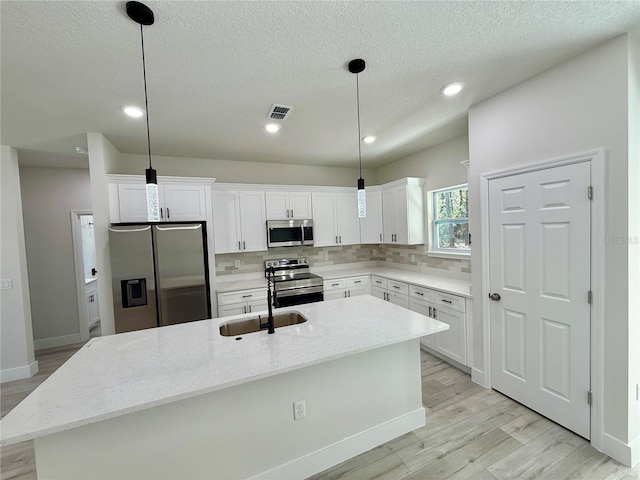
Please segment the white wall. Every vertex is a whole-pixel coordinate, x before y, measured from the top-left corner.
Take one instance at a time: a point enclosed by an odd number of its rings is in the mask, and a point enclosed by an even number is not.
[[[0,344],[1,348],[0,359],[0,382],[9,381],[28,377],[36,373],[38,369],[34,356],[29,289],[20,186],[18,159],[16,149],[2,145],[0,152],[0,217],[1,221],[0,242],[0,278],[12,280],[12,289],[0,290]]]
[[[89,171],[84,169],[48,168],[20,168],[20,174],[27,259],[29,278],[33,329],[36,348],[42,348],[80,342],[80,331],[70,214],[71,210],[91,210],[91,201],[89,187]]]
[[[99,277],[107,280],[98,282],[99,311],[101,323],[101,334],[106,335],[115,334],[115,327],[113,305],[113,296],[111,288],[111,268],[108,238],[109,213],[108,206],[108,196],[106,175],[114,168],[114,164],[120,159],[120,153],[102,134],[89,132],[87,136],[88,152],[90,171],[90,186],[93,209],[96,256],[96,268],[99,273]]]
[[[628,238],[628,164],[628,63],[627,36],[621,36],[570,60],[471,108],[469,115],[469,140],[470,162],[469,180],[471,232],[476,232],[472,254],[473,292],[480,292],[484,267],[481,256],[480,221],[480,175],[490,171],[604,148],[608,153],[608,167],[606,221],[606,238]],[[629,318],[628,301],[631,286],[628,281],[628,254],[626,245],[609,242],[605,247],[606,276],[604,359],[604,433],[622,444],[630,442],[629,413]],[[482,312],[479,302],[474,302],[474,367],[482,370],[488,366],[482,364]]]
[[[404,158],[380,168],[376,172],[378,183],[382,184],[406,177],[420,177],[425,178],[424,190],[427,191],[465,183],[467,182],[467,167],[459,163],[469,159],[469,147],[468,136],[464,135]]]
[[[252,162],[173,157],[152,156],[153,166],[160,176],[189,176],[215,178],[217,183],[246,183],[288,185],[309,185],[356,186],[359,173],[356,168],[328,167]],[[148,165],[148,157],[144,155],[121,154],[114,162],[107,173],[118,174],[143,174]],[[363,170],[363,175],[368,185],[375,185],[375,172],[368,170]]]
[[[628,393],[629,407],[629,439],[633,439],[640,444],[640,403],[636,393],[636,385],[640,384],[640,294],[640,228],[640,25],[629,36],[628,48],[629,70],[629,117],[628,192],[628,205],[629,219],[628,228],[629,296],[628,300],[629,330],[628,346],[629,350],[629,389]]]

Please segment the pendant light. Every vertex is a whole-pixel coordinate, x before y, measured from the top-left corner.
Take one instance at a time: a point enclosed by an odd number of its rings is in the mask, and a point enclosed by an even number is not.
[[[144,44],[143,29],[143,25],[148,26],[154,24],[154,15],[152,10],[142,3],[135,1],[127,1],[126,6],[127,16],[140,25],[143,75],[146,117],[147,140],[149,167],[145,170],[146,184],[146,196],[148,221],[153,222],[160,221],[160,214],[158,193],[157,176],[156,170],[152,168],[151,159],[150,134],[149,123],[149,115],[147,95],[146,72]]]
[[[359,97],[359,81],[358,74],[364,71],[366,65],[364,59],[355,59],[349,62],[348,66],[349,72],[356,74],[356,86],[357,108],[358,143],[359,171],[359,177],[357,183],[357,193],[358,217],[361,218],[366,217],[366,198],[364,180],[362,177],[362,165],[361,142],[360,110]]]

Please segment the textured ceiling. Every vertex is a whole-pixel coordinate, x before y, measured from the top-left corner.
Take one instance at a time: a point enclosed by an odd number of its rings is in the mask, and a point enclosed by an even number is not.
[[[468,107],[627,30],[640,22],[640,1],[539,2],[333,1],[148,1],[157,19],[145,32],[152,152],[158,155],[354,167],[357,163],[357,138],[355,100],[355,76],[345,69],[349,60],[360,57],[368,63],[360,78],[362,133],[378,135],[378,142],[363,146],[363,167],[372,169],[465,132]],[[25,156],[36,158],[41,150],[75,157],[74,149],[86,131],[101,132],[123,153],[146,153],[145,119],[129,120],[119,110],[125,104],[143,105],[139,26],[126,17],[124,2],[68,1],[1,1],[2,144],[25,148]],[[262,127],[273,102],[295,107],[277,135],[267,135]],[[446,82],[465,81],[467,88],[455,99],[444,98],[439,91]]]

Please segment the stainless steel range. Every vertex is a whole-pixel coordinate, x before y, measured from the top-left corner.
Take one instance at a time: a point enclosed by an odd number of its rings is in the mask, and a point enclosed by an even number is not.
[[[323,300],[323,280],[320,276],[310,273],[309,266],[309,260],[306,256],[301,258],[291,259],[269,260],[265,261],[265,276],[273,282],[273,307],[283,307],[315,302]]]

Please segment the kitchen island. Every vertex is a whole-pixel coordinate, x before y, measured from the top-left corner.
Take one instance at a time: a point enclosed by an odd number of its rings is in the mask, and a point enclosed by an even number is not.
[[[448,328],[445,324],[367,295],[299,306],[278,311],[296,310],[308,319],[305,323],[279,328],[272,336],[263,331],[232,337],[220,336],[219,325],[252,315],[195,322],[92,339],[1,421],[1,445],[34,439],[38,478],[92,479],[103,478],[304,478],[425,424],[425,413],[421,400],[419,338]],[[295,421],[293,403],[304,399],[304,418]]]

